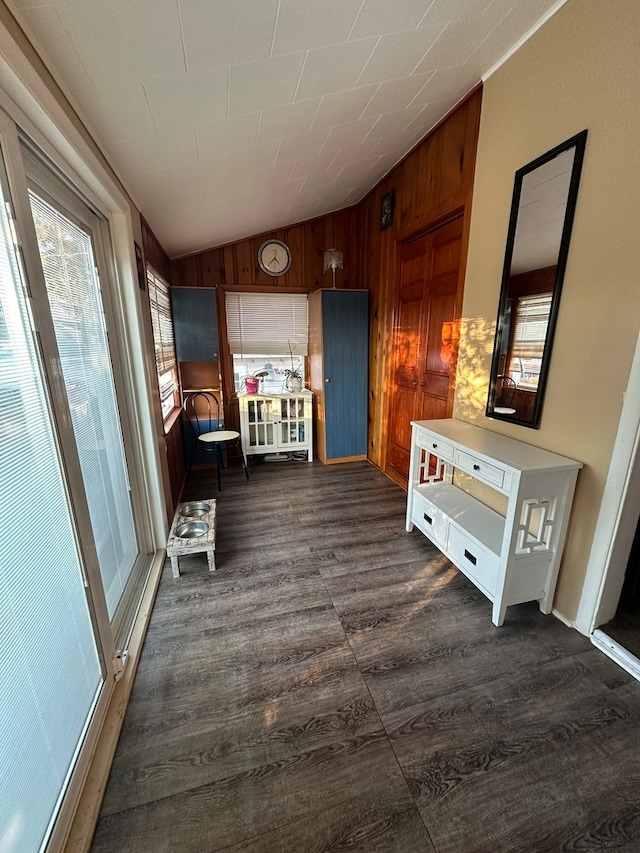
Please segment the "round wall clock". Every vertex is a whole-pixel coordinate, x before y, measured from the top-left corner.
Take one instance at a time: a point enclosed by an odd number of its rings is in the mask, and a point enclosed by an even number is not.
[[[269,239],[262,244],[258,251],[258,262],[261,269],[266,273],[273,276],[278,276],[283,274],[289,269],[291,262],[291,254],[287,245],[280,241],[275,239]]]

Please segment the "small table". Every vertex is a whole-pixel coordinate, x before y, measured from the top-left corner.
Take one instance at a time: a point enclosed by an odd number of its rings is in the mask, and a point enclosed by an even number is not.
[[[178,557],[197,553],[206,552],[210,572],[215,571],[215,543],[216,521],[216,499],[207,499],[204,501],[180,503],[177,508],[167,542],[166,551],[171,560],[173,578],[180,577]],[[182,525],[192,522],[203,522],[209,524],[209,529],[202,536],[181,537],[176,535],[176,530]],[[195,516],[182,514],[185,508],[195,503],[202,504],[208,504],[211,508],[208,512]]]

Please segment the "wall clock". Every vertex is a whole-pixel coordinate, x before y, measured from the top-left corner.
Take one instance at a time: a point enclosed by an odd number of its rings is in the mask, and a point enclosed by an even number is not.
[[[258,262],[261,269],[266,273],[272,276],[278,276],[283,274],[289,269],[291,262],[291,254],[288,246],[279,240],[269,239],[262,244],[258,251]]]

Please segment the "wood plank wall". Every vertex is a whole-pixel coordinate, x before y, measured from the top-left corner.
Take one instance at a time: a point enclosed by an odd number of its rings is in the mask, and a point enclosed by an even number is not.
[[[369,394],[369,459],[384,471],[386,465],[387,443],[387,414],[389,403],[390,357],[399,270],[398,263],[399,246],[401,242],[420,236],[460,212],[463,217],[463,240],[462,257],[466,260],[474,169],[480,118],[481,90],[479,86],[385,178],[360,202],[358,242],[361,251],[359,262],[363,283],[371,292],[370,311],[371,322]],[[380,209],[382,196],[394,190],[395,204],[393,222],[390,228],[380,232]],[[463,282],[465,269],[459,270]]]
[[[279,291],[283,289],[311,291],[323,286],[331,286],[331,275],[323,271],[324,250],[335,247],[344,252],[344,269],[337,271],[335,286],[345,288],[366,288],[370,290],[371,334],[369,392],[369,460],[384,470],[386,458],[386,420],[389,397],[388,391],[389,349],[392,334],[397,282],[397,250],[399,242],[419,236],[456,213],[464,216],[464,256],[468,235],[471,197],[480,114],[481,90],[479,86],[378,184],[359,205],[316,219],[172,261],[170,280],[173,286],[206,287],[230,286]],[[269,237],[280,239],[292,249],[292,262],[289,273],[274,280],[260,271],[257,262],[258,247]],[[392,189],[396,195],[392,227],[380,232],[380,205],[382,197]],[[224,365],[225,341],[221,340],[224,382],[229,389],[228,363]]]

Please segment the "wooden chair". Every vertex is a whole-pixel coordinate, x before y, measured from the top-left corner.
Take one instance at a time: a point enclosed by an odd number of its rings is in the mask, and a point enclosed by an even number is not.
[[[516,411],[513,407],[513,402],[517,388],[515,381],[510,376],[504,375],[498,375],[496,381],[495,411],[501,411],[504,413],[513,413]]]
[[[187,476],[190,471],[197,450],[215,454],[217,470],[218,490],[221,491],[221,469],[226,458],[227,446],[240,446],[242,464],[247,481],[249,477],[245,455],[241,445],[240,433],[234,430],[226,430],[220,420],[220,406],[218,398],[212,392],[202,391],[189,393],[185,398],[183,406],[187,421],[194,434],[195,441],[188,465]]]

